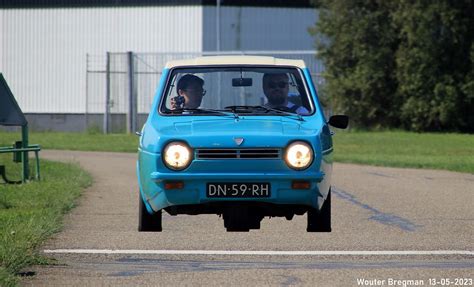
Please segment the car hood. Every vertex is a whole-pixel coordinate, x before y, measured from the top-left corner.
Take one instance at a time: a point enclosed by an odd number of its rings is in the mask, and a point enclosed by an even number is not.
[[[291,142],[297,140],[302,140],[317,145],[321,126],[317,119],[313,119],[309,118],[304,121],[300,121],[289,117],[268,118],[258,117],[249,118],[241,117],[237,119],[228,117],[220,117],[209,119],[181,119],[178,121],[175,119],[166,118],[167,121],[158,122],[154,125],[149,125],[140,140],[140,148],[149,152],[154,152],[159,153],[168,142],[175,141],[184,141],[193,148],[264,148],[269,147],[282,148],[286,146]]]
[[[289,118],[268,119],[224,118],[223,117],[218,120],[199,119],[195,119],[188,121],[184,121],[161,127],[157,133],[160,137],[160,142],[165,143],[174,140],[181,140],[186,142],[193,147],[223,148],[248,147],[282,147],[287,145],[291,140],[305,140],[310,142],[314,140],[317,131],[312,123],[305,121],[300,121]],[[243,143],[237,144],[240,137]]]
[[[231,135],[236,136],[243,135],[252,136],[263,135],[272,136],[296,134],[300,134],[305,127],[296,121],[274,120],[244,119],[225,119],[220,121],[210,120],[195,120],[188,122],[175,123],[173,129],[173,134],[198,136],[196,135],[210,136]]]

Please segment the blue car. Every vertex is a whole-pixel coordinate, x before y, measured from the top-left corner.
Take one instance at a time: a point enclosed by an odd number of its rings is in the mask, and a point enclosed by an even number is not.
[[[150,114],[140,134],[137,170],[139,189],[139,231],[162,231],[162,210],[171,215],[215,214],[223,217],[224,227],[229,231],[247,231],[260,228],[262,218],[279,216],[291,220],[294,216],[307,214],[307,232],[331,232],[331,209],[332,133],[329,127],[346,128],[348,124],[348,116],[335,115],[326,120],[308,69],[303,61],[253,56],[210,56],[168,62],[163,71]]]

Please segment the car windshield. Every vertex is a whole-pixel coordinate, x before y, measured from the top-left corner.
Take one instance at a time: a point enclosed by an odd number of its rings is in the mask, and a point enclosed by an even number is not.
[[[293,114],[296,116],[313,114],[314,110],[313,102],[309,96],[300,70],[296,68],[286,68],[264,67],[255,68],[249,67],[232,67],[213,67],[179,68],[173,69],[168,80],[167,87],[160,106],[160,113],[174,115],[217,115],[228,116],[234,114],[269,115],[286,116]]]

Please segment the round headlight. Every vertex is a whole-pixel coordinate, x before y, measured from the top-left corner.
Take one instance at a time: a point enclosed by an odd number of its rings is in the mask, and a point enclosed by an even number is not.
[[[306,168],[312,163],[313,159],[313,152],[311,147],[305,142],[298,141],[292,143],[287,147],[285,155],[285,160],[289,167],[297,170],[301,170]]]
[[[175,170],[182,170],[186,168],[190,163],[192,159],[192,155],[191,150],[188,145],[183,142],[171,142],[165,146],[163,154],[164,162],[168,168]]]

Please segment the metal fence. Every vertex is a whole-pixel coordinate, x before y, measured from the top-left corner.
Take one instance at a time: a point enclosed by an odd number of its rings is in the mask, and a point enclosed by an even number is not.
[[[201,56],[222,55],[258,55],[292,59],[303,59],[312,73],[313,80],[318,88],[324,83],[322,73],[324,68],[320,60],[316,59],[316,51],[239,51],[231,52],[171,53],[136,53],[132,52],[122,53],[106,53],[106,55],[87,55],[86,102],[86,125],[90,128],[91,124],[95,124],[97,128],[105,133],[114,132],[133,132],[140,128],[149,113],[162,70],[166,63],[171,60],[192,58]],[[88,117],[93,117],[97,120],[97,116],[102,116],[102,121],[99,126],[98,121],[88,121]]]

